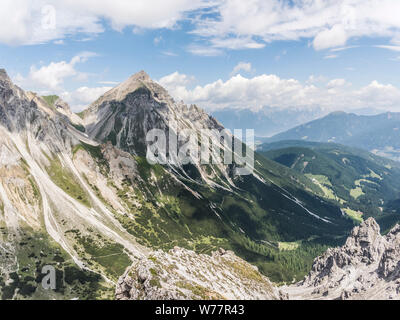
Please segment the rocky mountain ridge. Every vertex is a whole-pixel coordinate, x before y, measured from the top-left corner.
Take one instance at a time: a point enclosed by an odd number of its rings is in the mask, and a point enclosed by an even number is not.
[[[346,300],[350,299],[359,300],[377,299],[382,300],[393,299],[400,300],[400,225],[396,225],[387,235],[381,236],[379,225],[371,218],[354,228],[343,247],[328,249],[326,253],[316,259],[308,276],[301,282],[296,285],[282,288],[283,291],[288,292],[291,299],[335,299]]]
[[[228,149],[230,153],[232,148],[221,144],[219,133],[223,128],[221,124],[203,110],[194,105],[188,106],[182,102],[176,102],[164,88],[150,78],[144,71],[140,71],[116,87],[107,92],[93,103],[83,113],[83,121],[88,135],[93,139],[99,141],[109,141],[118,148],[137,156],[146,157],[148,143],[147,138],[148,132],[154,129],[159,129],[178,140],[175,146],[177,150],[173,150],[172,138],[166,140],[166,155],[169,154],[172,158],[168,161],[168,165],[173,164],[175,172],[179,170],[183,178],[192,178],[174,154],[186,143],[189,150],[198,150],[198,142],[179,138],[184,130],[192,130],[199,133],[201,129],[208,129],[207,138],[218,144],[223,150]],[[223,188],[231,188],[233,184],[231,177],[231,167],[216,162],[208,168],[212,168],[210,173],[197,163],[193,163],[203,182],[210,185],[219,183]]]
[[[176,247],[167,253],[162,251],[153,252],[147,258],[143,259],[128,269],[118,282],[116,290],[116,299],[121,300],[185,300],[190,299],[223,300],[228,299],[233,300],[237,299],[250,300],[276,300],[287,299],[286,295],[273,286],[269,280],[258,272],[257,268],[240,259],[232,252],[221,249],[209,255],[200,254]]]
[[[116,299],[127,300],[146,300],[208,299],[287,300],[385,300],[400,299],[400,225],[396,225],[387,235],[381,236],[378,224],[371,218],[353,229],[344,246],[329,249],[321,256],[316,258],[309,274],[300,283],[278,287],[260,274],[257,269],[228,251],[222,249],[209,255],[202,255],[180,248],[175,248],[167,253],[160,251],[153,252],[146,258],[131,266],[119,280],[116,289]]]
[[[142,257],[146,251],[121,225],[109,207],[102,200],[102,196],[91,187],[103,181],[102,192],[118,203],[118,198],[115,191],[110,190],[106,183],[106,173],[101,167],[93,152],[101,150],[98,144],[73,127],[67,117],[51,111],[41,98],[28,94],[13,84],[6,73],[2,70],[0,80],[0,182],[0,257],[0,286],[3,299],[18,298],[32,295],[36,297],[49,297],[49,293],[42,291],[37,287],[41,275],[37,273],[44,264],[57,265],[57,270],[70,276],[76,272],[90,279],[86,284],[81,284],[72,276],[69,284],[63,288],[66,297],[103,295],[99,292],[109,292],[115,278],[121,275],[109,263],[92,259],[107,248],[119,248],[114,253],[118,252],[125,266],[129,265],[135,257]],[[115,158],[117,174],[127,165],[120,156]],[[92,165],[91,172],[97,174],[97,179],[88,182],[84,171]],[[93,289],[89,292],[82,288],[97,283],[102,290]],[[50,293],[51,298],[60,298],[61,286],[58,292]],[[127,176],[120,178],[116,175],[113,182],[117,184]],[[134,160],[129,156],[127,160],[134,166]]]

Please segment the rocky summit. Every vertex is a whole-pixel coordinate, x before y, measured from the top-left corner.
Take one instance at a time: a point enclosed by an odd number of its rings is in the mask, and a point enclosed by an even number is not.
[[[372,299],[400,299],[400,226],[396,225],[387,235],[381,236],[379,226],[373,218],[369,218],[360,225],[354,228],[345,245],[339,248],[329,249],[321,256],[316,259],[308,276],[301,282],[296,285],[282,288],[286,292],[288,292],[291,299],[355,299],[359,300]]]
[[[287,295],[278,290],[266,277],[261,275],[256,268],[238,257],[232,252],[221,249],[209,255],[200,254],[176,247],[167,253],[162,251],[155,251],[146,258],[141,260],[126,271],[117,284],[116,298],[123,300],[153,300],[214,299],[226,299],[233,300],[237,299],[254,300],[274,300],[287,299]]]
[[[353,229],[344,246],[327,250],[323,255],[315,259],[310,272],[301,282],[293,285],[278,287],[260,274],[256,268],[239,258],[232,252],[221,249],[210,256],[198,254],[181,248],[175,248],[167,253],[160,251],[153,252],[146,258],[141,260],[126,271],[117,284],[116,298],[122,300],[141,299],[255,299],[274,300],[278,299],[301,300],[372,300],[400,299],[400,225],[396,225],[386,236],[381,236],[379,226],[374,219],[370,218]]]

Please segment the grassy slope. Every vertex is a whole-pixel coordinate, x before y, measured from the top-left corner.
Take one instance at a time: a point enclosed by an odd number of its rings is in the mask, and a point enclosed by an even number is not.
[[[29,228],[25,228],[19,243],[16,244],[16,254],[18,261],[18,267],[9,275],[13,281],[5,283],[5,279],[0,275],[0,291],[1,299],[70,299],[77,298],[85,300],[86,299],[112,298],[114,289],[113,287],[103,281],[99,275],[89,272],[81,270],[76,266],[67,253],[45,233],[34,231]],[[47,265],[52,265],[56,270],[56,290],[44,290],[41,283],[43,278],[42,268]],[[5,228],[1,228],[0,231],[4,237],[8,237],[10,234]]]
[[[128,209],[128,215],[116,215],[125,228],[146,245],[155,248],[168,249],[176,245],[202,252],[208,252],[219,247],[232,249],[242,257],[255,264],[267,275],[274,280],[279,281],[302,277],[308,270],[313,259],[329,245],[340,243],[353,225],[352,221],[343,219],[338,206],[323,200],[323,191],[305,177],[298,173],[261,156],[257,155],[257,169],[260,176],[267,182],[263,183],[254,177],[242,177],[236,181],[238,188],[234,193],[221,190],[212,189],[207,186],[189,181],[184,182],[202,197],[198,199],[176,182],[160,166],[149,166],[144,158],[137,157],[142,182],[126,180],[122,190],[115,190]],[[107,121],[114,121],[114,128],[104,140],[118,146],[127,152],[144,157],[146,149],[140,143],[143,139],[142,124],[146,118],[146,109],[139,109],[134,119],[127,111],[126,104],[122,102],[112,102],[111,113],[107,115]],[[297,242],[301,243],[297,249],[280,251],[278,242]],[[301,207],[301,205],[331,221],[331,224],[318,220]],[[129,138],[132,134],[136,139],[128,139],[127,127],[122,127],[122,118],[128,123],[133,120],[136,126],[130,127]],[[193,166],[185,168],[195,180],[200,175]],[[143,100],[143,94],[136,92],[126,98],[133,101],[138,93]],[[150,181],[152,176],[156,176],[156,182]],[[141,203],[140,207],[135,206],[137,202]]]
[[[384,229],[388,227],[387,222],[387,216],[393,213],[389,208],[391,201],[397,199],[400,189],[398,182],[400,178],[399,165],[394,162],[354,148],[333,144],[323,144],[298,141],[284,141],[280,143],[266,144],[261,147],[265,156],[306,175],[323,189],[326,197],[339,204],[349,212],[362,212],[364,218],[372,216],[382,221]],[[349,215],[352,219],[355,215]]]
[[[6,249],[10,244],[15,250],[15,258],[5,251],[0,250],[0,299],[70,299],[74,298],[85,299],[113,299],[115,287],[104,281],[102,277],[97,274],[79,269],[65,251],[49,237],[45,230],[34,230],[24,225],[18,242],[10,241],[16,236],[11,234],[4,224],[0,223],[0,241]],[[92,270],[106,275],[115,282],[132,262],[129,257],[124,251],[122,246],[87,228],[84,235],[78,230],[67,230],[65,234],[71,234],[74,241],[74,249]],[[91,201],[76,177],[59,162],[57,155],[47,156],[50,164],[47,168],[48,173],[53,182],[75,199],[87,206],[91,207]],[[45,264],[55,266],[57,283],[56,290],[43,290],[41,283],[43,276],[40,271]],[[107,171],[106,165],[99,147],[93,147],[83,143],[75,148],[85,148],[102,166],[102,171]],[[34,180],[29,178],[33,190],[34,197],[39,199],[41,195]],[[22,161],[23,168],[29,177],[29,167]],[[4,205],[0,202],[0,209]],[[17,260],[18,264],[13,265]]]
[[[314,188],[313,184],[296,173],[262,157],[258,157],[259,168],[263,176],[276,182],[279,186],[270,183],[264,184],[253,177],[243,177],[237,183],[242,190],[234,194],[222,190],[218,190],[192,183],[187,184],[203,197],[197,200],[190,192],[173,182],[161,166],[150,166],[144,158],[137,158],[139,171],[145,182],[139,188],[129,181],[125,181],[125,187],[118,194],[130,210],[131,216],[116,215],[125,228],[145,245],[158,249],[167,250],[177,245],[203,253],[208,253],[220,247],[233,250],[248,261],[257,265],[262,272],[276,281],[291,281],[294,277],[299,279],[308,271],[314,258],[325,250],[328,244],[339,244],[353,224],[342,218],[338,208],[296,187],[300,183],[305,183]],[[282,195],[281,186],[307,203],[309,209],[318,212],[324,211],[324,215],[336,222],[334,226],[316,219]],[[297,246],[289,246],[290,250],[279,250],[279,242],[297,242]],[[146,183],[151,175],[157,177],[155,184]],[[137,201],[143,204],[139,209],[132,203]],[[269,167],[275,174],[260,167]],[[295,180],[288,183],[288,174]],[[138,189],[144,191],[139,194]]]
[[[51,95],[47,96],[42,96],[43,100],[45,100],[45,101],[50,107],[54,108],[55,102],[60,98],[56,95]]]

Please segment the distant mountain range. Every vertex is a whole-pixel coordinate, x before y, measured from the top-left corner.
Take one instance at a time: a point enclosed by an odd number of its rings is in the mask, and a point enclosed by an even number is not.
[[[228,108],[211,112],[210,114],[223,124],[225,128],[232,130],[235,129],[254,129],[257,137],[265,138],[280,133],[284,132],[297,126],[325,116],[329,114],[329,111],[316,107],[308,109],[286,108],[283,109],[270,107],[265,106],[260,109],[255,111],[247,109],[238,109]],[[353,112],[359,115],[375,115],[380,113],[380,111],[375,109],[358,109]]]
[[[297,140],[321,142],[333,142],[356,147],[373,152],[373,153],[396,160],[400,160],[400,113],[394,113],[390,112],[368,116],[342,112],[334,112],[322,118],[303,124],[284,132],[275,135],[270,138],[261,139],[264,142],[273,142],[287,140]]]
[[[224,125],[224,127],[230,130],[237,129],[254,129],[256,136],[264,137],[268,137],[278,133],[289,129],[301,124],[321,117],[327,114],[327,112],[319,108],[307,110],[289,109],[281,109],[269,107],[263,107],[261,110],[254,111],[247,109],[234,109],[228,108],[211,112],[212,117],[213,116]]]

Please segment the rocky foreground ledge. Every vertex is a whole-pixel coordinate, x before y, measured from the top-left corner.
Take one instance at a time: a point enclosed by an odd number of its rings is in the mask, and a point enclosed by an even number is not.
[[[315,260],[308,276],[301,282],[294,286],[280,288],[289,293],[290,299],[338,299],[345,300],[352,299],[356,300],[379,299],[400,299],[400,226],[396,225],[386,236],[381,236],[379,226],[373,218],[370,218],[354,229],[343,247],[328,249],[326,253]]]
[[[321,256],[315,259],[311,270],[304,280],[294,285],[277,288],[253,266],[236,256],[233,252],[221,250],[209,256],[195,253],[181,248],[175,248],[168,253],[157,251],[134,265],[120,278],[116,291],[116,299],[262,299],[266,300],[277,299],[300,299],[304,300],[327,299],[357,299],[361,300],[372,299],[400,299],[400,226],[396,225],[386,236],[381,236],[379,225],[371,218],[354,228],[343,247],[329,249]]]
[[[258,272],[257,268],[236,256],[233,252],[220,250],[209,255],[200,254],[184,249],[176,247],[168,252],[156,251],[147,258],[141,260],[126,271],[117,284],[116,293],[116,299],[125,300],[156,300],[211,299],[242,299],[247,300],[254,299],[269,300],[286,299],[286,295],[273,286],[269,280]]]

